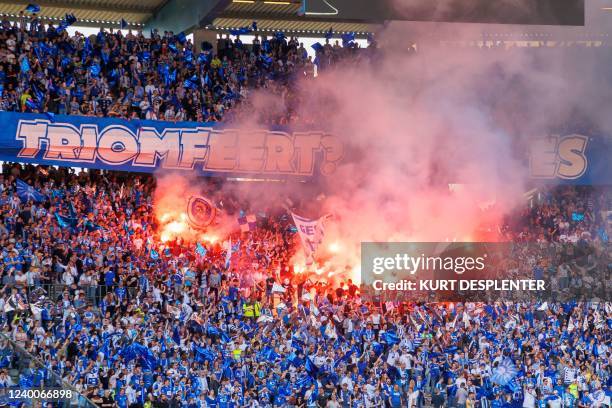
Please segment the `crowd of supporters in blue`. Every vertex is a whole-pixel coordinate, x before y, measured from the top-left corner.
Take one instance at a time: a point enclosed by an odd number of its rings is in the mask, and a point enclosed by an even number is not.
[[[237,105],[245,101],[250,90],[265,87],[287,94],[293,79],[300,76],[313,77],[315,72],[314,62],[297,38],[278,33],[269,37],[256,35],[251,45],[244,45],[239,36],[232,38],[228,35],[218,40],[217,47],[205,42],[197,48],[181,33],[165,32],[161,34],[154,30],[146,38],[141,31],[102,29],[97,35],[85,36],[77,32],[71,36],[66,28],[41,23],[36,16],[28,18],[24,16],[13,22],[3,19],[0,29],[0,88],[2,95],[0,110],[137,119],[210,122],[230,119],[226,116]],[[317,51],[317,66],[322,70],[338,59],[358,49],[353,42],[342,48],[337,41],[333,47],[328,39]],[[274,120],[281,121],[291,120],[289,114]]]
[[[232,236],[232,258],[221,243],[160,242],[152,209],[155,181],[153,177],[94,171],[75,174],[72,170],[4,163],[0,180],[0,266],[2,283],[0,309],[0,387],[36,387],[46,383],[54,372],[100,407],[467,407],[609,407],[612,382],[610,370],[612,310],[610,302],[482,303],[370,303],[361,300],[358,286],[349,280],[340,285],[328,285],[304,274],[292,274],[290,262],[297,240],[288,216],[282,209],[263,209],[255,229]],[[220,40],[217,52],[192,53],[190,42],[170,32],[148,38],[139,34],[104,31],[88,39],[23,19],[13,24],[4,20],[0,34],[0,78],[3,110],[153,119],[212,121],[227,119],[227,110],[246,98],[250,89],[288,80],[291,75],[310,75],[314,67],[297,40],[277,37],[246,47],[236,41]],[[588,243],[602,256],[609,256],[608,215],[610,190],[566,186],[542,193],[541,199],[509,219],[502,232],[516,241]],[[16,370],[23,356],[14,349],[19,346],[40,359],[41,364]],[[330,63],[336,48],[326,45],[318,53]],[[566,270],[570,283],[582,276],[571,268]],[[536,258],[529,266],[535,270],[547,264]],[[232,211],[249,210],[236,202]]]

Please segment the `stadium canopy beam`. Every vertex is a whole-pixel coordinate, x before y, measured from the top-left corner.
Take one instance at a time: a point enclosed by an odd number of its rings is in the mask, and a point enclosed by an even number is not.
[[[35,1],[35,3],[43,8],[48,7],[66,9],[66,12],[83,10],[92,11],[138,14],[147,14],[149,15],[155,12],[154,8],[149,7],[133,3],[121,5],[105,4],[101,2],[91,3],[82,2],[60,1],[46,0],[48,1]],[[24,10],[28,4],[33,2],[30,0],[10,0],[2,2],[4,4],[23,5]]]
[[[204,21],[212,21],[213,16],[217,14],[230,4],[231,0],[169,0],[159,9],[154,12],[152,18],[145,23],[145,31],[156,28],[161,32],[166,31],[172,31],[176,33],[184,31],[189,31],[195,28],[202,26]]]

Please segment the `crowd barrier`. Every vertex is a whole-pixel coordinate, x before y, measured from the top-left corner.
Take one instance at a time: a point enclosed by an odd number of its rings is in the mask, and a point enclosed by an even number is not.
[[[70,286],[63,284],[38,284],[34,285],[28,285],[23,288],[30,302],[34,302],[39,295],[43,294],[46,298],[54,300],[58,299],[67,290],[72,290]],[[99,306],[100,303],[107,293],[115,291],[116,286],[98,285],[78,285],[77,289],[83,293],[87,302],[95,307]],[[126,295],[128,299],[134,299],[137,295],[138,287],[126,287]]]
[[[24,385],[20,383],[20,376],[25,373],[38,371],[39,369],[43,369],[44,375],[42,381],[35,386],[29,386],[26,390],[31,390],[31,394],[40,395],[45,392],[50,392],[51,389],[62,390],[64,395],[71,395],[70,399],[55,400],[53,406],[63,408],[73,407],[86,408],[97,408],[96,404],[80,393],[70,384],[65,381],[57,374],[46,368],[43,362],[15,342],[4,334],[0,332],[0,353],[2,357],[3,364],[2,368],[7,369],[8,373],[15,385],[11,387],[0,389],[0,404],[5,403],[9,405],[14,405],[14,401],[9,401],[9,395],[16,395],[10,394],[10,390],[24,392]],[[41,407],[43,399],[34,398],[34,399],[19,400],[27,407]]]

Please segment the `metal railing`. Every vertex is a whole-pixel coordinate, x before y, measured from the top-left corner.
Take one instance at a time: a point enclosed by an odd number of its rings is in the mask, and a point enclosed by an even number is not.
[[[44,290],[44,295],[49,299],[55,301],[61,296],[65,290],[70,290],[70,286],[63,284],[40,284],[34,285],[22,286],[31,302],[34,295],[40,292],[40,288]],[[106,294],[115,290],[115,286],[97,285],[80,285],[76,288],[85,294],[85,299],[87,303],[97,307]],[[137,295],[138,291],[138,287],[127,287],[125,295],[129,299],[134,299]]]
[[[27,370],[34,371],[39,369],[43,369],[45,373],[44,377],[37,382],[37,384],[27,388],[33,390],[42,390],[51,388],[55,389],[70,390],[73,397],[69,400],[54,402],[54,406],[58,406],[64,408],[72,407],[87,408],[97,408],[96,404],[79,392],[69,383],[65,381],[56,373],[51,370],[46,368],[43,362],[4,334],[0,332],[0,351],[3,359],[8,356],[8,366],[4,367],[15,384],[19,384],[11,388],[23,390],[24,386],[20,385],[20,378],[25,374]],[[23,400],[26,407],[36,407],[41,406],[41,399]],[[7,397],[6,388],[0,395],[0,402]]]

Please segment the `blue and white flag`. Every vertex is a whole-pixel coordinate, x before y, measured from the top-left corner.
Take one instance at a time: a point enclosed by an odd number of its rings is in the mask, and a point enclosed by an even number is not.
[[[505,386],[509,384],[518,374],[518,369],[510,359],[506,358],[495,368],[493,369],[491,379],[492,382],[501,386]]]
[[[355,39],[355,35],[354,31],[349,33],[344,34],[341,36],[343,48],[344,47],[348,47],[352,45]]]
[[[25,202],[30,201],[41,202],[45,200],[45,195],[26,183],[26,182],[20,179],[16,179],[16,186],[17,194],[21,200]]]
[[[59,226],[62,228],[67,228],[71,227],[71,224],[67,217],[61,215],[57,213],[55,213],[56,218]]]
[[[319,244],[323,241],[324,235],[324,227],[323,222],[328,216],[321,217],[320,219],[314,220],[310,220],[299,216],[291,212],[291,215],[300,236],[306,257],[306,264],[311,265],[314,261],[314,256]]]
[[[238,217],[238,223],[242,232],[247,232],[255,230],[256,226],[256,216],[252,214],[249,215]]]

